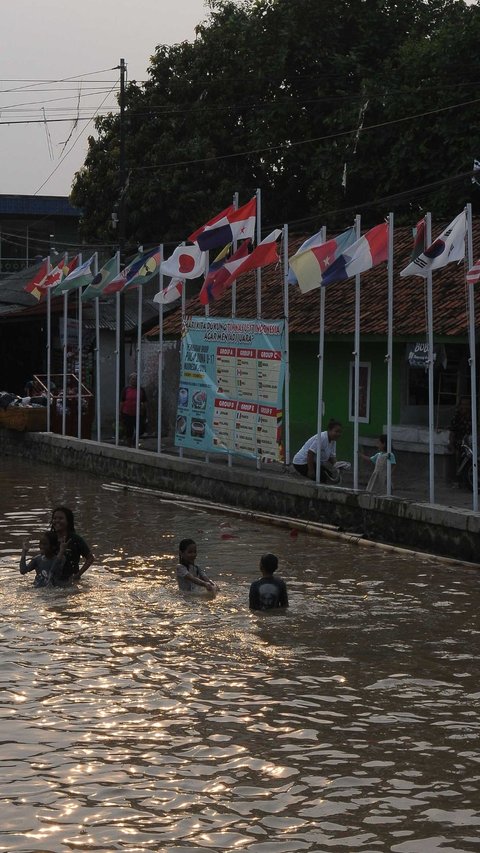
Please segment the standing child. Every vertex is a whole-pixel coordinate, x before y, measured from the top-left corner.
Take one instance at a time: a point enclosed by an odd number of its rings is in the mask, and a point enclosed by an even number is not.
[[[59,506],[54,509],[52,514],[51,525],[52,530],[56,533],[59,543],[67,543],[65,550],[65,558],[62,569],[61,581],[66,582],[78,579],[84,574],[94,561],[94,557],[87,542],[75,531],[74,516],[72,510],[64,506]],[[84,560],[83,565],[80,567],[80,560],[83,556]]]
[[[358,454],[365,460],[374,464],[374,469],[370,477],[366,487],[366,491],[378,494],[385,494],[387,490],[387,464],[390,464],[392,472],[396,462],[396,458],[392,448],[390,453],[387,452],[387,434],[381,434],[377,440],[377,452],[370,457],[362,453]]]
[[[266,610],[284,607],[288,607],[289,603],[286,583],[280,578],[274,577],[274,573],[278,567],[278,559],[275,554],[267,553],[260,558],[260,569],[262,577],[251,584],[249,594],[249,607],[253,610]]]
[[[20,573],[23,575],[33,571],[36,573],[33,586],[38,587],[54,586],[58,584],[65,558],[64,555],[67,542],[61,543],[60,547],[55,533],[51,531],[46,531],[40,535],[39,542],[39,554],[31,559],[27,562],[26,558],[29,550],[29,542],[24,542],[21,554],[20,565]]]
[[[193,539],[183,539],[179,545],[179,563],[177,567],[177,578],[179,589],[185,592],[193,592],[203,588],[210,592],[216,592],[216,585],[195,563],[197,555],[197,545]]]

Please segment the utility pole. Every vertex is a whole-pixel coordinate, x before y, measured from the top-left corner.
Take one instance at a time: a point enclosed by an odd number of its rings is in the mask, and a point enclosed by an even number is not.
[[[118,214],[118,232],[120,261],[122,266],[125,261],[126,215],[126,164],[125,145],[126,137],[125,114],[125,96],[126,66],[125,59],[121,57],[119,66],[120,72],[120,116],[119,163],[119,191]],[[120,352],[119,356],[120,362],[120,388],[125,387],[125,295],[120,293]]]

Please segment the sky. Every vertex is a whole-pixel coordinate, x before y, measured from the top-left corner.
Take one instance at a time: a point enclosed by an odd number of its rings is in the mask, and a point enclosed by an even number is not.
[[[87,149],[87,139],[94,131],[93,121],[80,121],[75,125],[75,118],[88,118],[117,105],[115,94],[118,90],[119,70],[113,70],[121,58],[126,60],[128,79],[145,80],[150,58],[158,44],[171,44],[194,40],[196,24],[208,18],[208,8],[202,0],[74,0],[3,0],[0,39],[0,194],[68,195],[75,173],[83,164]],[[29,124],[12,124],[24,120],[37,122]],[[68,121],[49,121],[67,117]]]

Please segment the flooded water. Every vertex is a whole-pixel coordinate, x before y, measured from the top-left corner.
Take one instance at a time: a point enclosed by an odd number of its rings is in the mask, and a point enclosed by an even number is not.
[[[283,853],[361,850],[410,853],[480,850],[479,642],[480,574],[470,571],[317,538],[189,510],[127,492],[109,492],[94,478],[7,458],[2,464],[0,555],[0,684],[1,748],[0,851],[54,853],[58,851],[248,851],[252,853]],[[52,506],[65,503],[75,510],[78,530],[94,549],[98,561],[75,589],[36,589],[17,571],[21,542],[46,528]],[[259,554],[268,550],[280,555],[280,574],[287,579],[291,606],[287,612],[255,615],[247,609],[249,583],[256,577]],[[221,585],[215,601],[180,595],[175,578],[177,542],[188,535],[198,541],[199,561]]]

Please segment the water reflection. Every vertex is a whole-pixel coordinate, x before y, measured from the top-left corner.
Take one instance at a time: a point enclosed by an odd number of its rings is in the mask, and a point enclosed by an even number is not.
[[[68,851],[138,851],[247,850],[251,853],[290,853],[294,851],[387,850],[409,853],[477,850],[480,834],[478,720],[478,574],[436,566],[433,560],[419,561],[302,536],[291,538],[287,531],[229,520],[227,540],[224,517],[185,510],[127,493],[106,492],[91,478],[7,459],[2,497],[0,570],[2,589],[0,700],[3,799],[0,805],[0,850],[26,853]],[[50,507],[60,503],[74,506],[79,528],[101,559],[76,589],[35,589],[18,572],[18,547],[48,523]],[[281,572],[289,581],[289,612],[251,615],[246,608],[249,583],[256,576],[259,556],[265,550],[281,555]],[[200,562],[222,587],[215,601],[181,596],[176,589],[175,564],[177,541],[188,534],[198,541]]]

